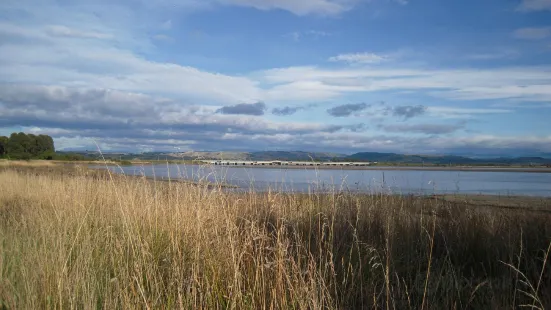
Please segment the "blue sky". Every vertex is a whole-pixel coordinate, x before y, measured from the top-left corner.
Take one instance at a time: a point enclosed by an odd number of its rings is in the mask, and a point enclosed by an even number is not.
[[[405,153],[490,155],[534,155],[551,153],[551,0],[474,0],[452,1],[416,0],[143,0],[101,1],[3,0],[0,7],[0,134],[22,131],[49,134],[55,138],[57,149],[95,149],[97,144],[105,151],[241,150],[302,150],[350,153],[362,151],[388,151]]]

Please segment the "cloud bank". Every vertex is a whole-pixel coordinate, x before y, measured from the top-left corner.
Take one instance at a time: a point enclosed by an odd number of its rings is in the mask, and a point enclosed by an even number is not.
[[[368,108],[369,106],[368,104],[364,103],[358,103],[356,104],[345,104],[337,106],[334,107],[327,110],[327,114],[328,112],[331,116],[338,117],[344,117],[349,116],[356,112],[362,111]]]
[[[181,52],[185,46],[177,35],[180,22],[167,12],[193,14],[202,10],[222,10],[228,6],[254,8],[253,14],[286,14],[287,18],[311,18],[329,20],[356,7],[362,1],[346,0],[307,0],[303,1],[265,0],[158,1],[144,2],[105,1],[93,2],[78,0],[68,3],[50,0],[8,1],[0,2],[0,127],[3,134],[15,128],[53,135],[64,148],[91,147],[97,141],[105,148],[130,150],[137,145],[144,149],[166,150],[175,148],[255,150],[267,148],[317,150],[347,152],[371,150],[409,152],[439,152],[461,148],[503,148],[509,150],[528,148],[538,151],[549,151],[550,139],[545,133],[484,131],[483,122],[459,123],[464,119],[512,118],[528,111],[530,106],[544,107],[551,102],[551,66],[527,62],[507,63],[518,57],[497,57],[493,54],[478,54],[478,61],[491,59],[502,61],[490,66],[436,66],[429,61],[409,62],[387,55],[365,52],[365,46],[357,51],[328,49],[305,60],[298,53],[301,44],[311,40],[287,43],[297,46],[296,61],[284,57],[268,63],[269,48],[258,52],[261,59],[234,60],[244,53],[219,53],[221,59],[201,59]],[[545,44],[549,36],[545,27],[527,25],[506,37],[517,44]],[[547,0],[523,1],[521,15],[549,8]],[[301,36],[335,38],[347,34],[324,35],[328,33],[297,29]],[[217,40],[235,41],[235,37],[221,39],[214,34],[208,34],[205,45],[213,44]],[[365,102],[388,101],[387,105],[376,107]],[[432,123],[435,117],[449,119],[449,123]],[[482,127],[483,134],[468,132],[474,126]],[[285,29],[275,35],[283,42],[282,34],[296,29]],[[311,52],[316,46],[302,46]]]
[[[217,113],[235,115],[250,115],[259,116],[264,115],[264,111],[266,110],[266,104],[262,102],[259,102],[251,104],[244,104],[246,103],[230,106],[226,106],[221,108],[217,110]]]

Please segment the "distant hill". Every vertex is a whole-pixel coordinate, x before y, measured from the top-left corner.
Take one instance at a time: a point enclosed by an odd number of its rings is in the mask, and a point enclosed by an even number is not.
[[[314,152],[292,151],[264,151],[260,152],[255,152],[249,153],[248,160],[256,160],[260,161],[269,160],[277,160],[300,161],[309,161],[313,160],[318,161],[327,161],[331,160],[335,158],[341,158],[347,155],[332,153]]]
[[[342,154],[318,152],[288,151],[271,151],[249,152],[201,151],[189,151],[187,152],[153,152],[136,154],[130,153],[103,153],[103,157],[113,159],[118,159],[129,160],[133,159],[150,160],[191,160],[195,159],[216,160],[252,160],[259,161],[278,160],[301,161],[308,161],[312,160],[321,161],[328,161],[337,158],[341,158],[347,155]],[[72,153],[84,155],[93,158],[101,158],[99,152],[81,152],[61,152],[64,153]]]
[[[190,152],[173,153],[165,154],[173,158],[184,159],[188,160],[193,159],[210,159],[217,160],[215,159],[234,160],[246,160],[250,157],[250,153],[244,152],[202,152],[188,151]]]
[[[393,153],[361,152],[343,158],[344,160],[357,161],[365,161],[391,163],[414,164],[433,164],[442,165],[449,164],[462,165],[473,164],[504,165],[523,164],[521,165],[535,164],[539,165],[544,164],[551,164],[551,158],[535,157],[525,157],[507,158],[503,157],[499,158],[489,158],[477,159],[463,156],[445,155],[406,155]]]
[[[478,163],[476,159],[466,157],[449,155],[440,156],[422,155],[407,155],[392,153],[365,152],[361,152],[345,157],[346,160],[357,161],[384,162],[393,163],[416,164],[424,164],[422,163],[431,164],[471,164]]]
[[[135,154],[131,153],[104,153],[103,156],[108,159],[113,159],[132,160],[136,159],[143,160],[193,160],[191,159],[217,160],[221,159],[228,160],[244,160],[263,161],[276,160],[299,161],[328,161],[375,162],[389,164],[406,164],[447,165],[551,165],[551,158],[539,157],[519,157],[475,158],[463,156],[449,155],[414,155],[391,153],[369,152],[363,152],[347,155],[335,153],[315,152],[293,151],[270,151],[248,152],[197,152],[192,151],[188,152],[172,153],[155,152]],[[87,158],[101,158],[100,154],[96,152],[57,152],[62,154],[66,154],[70,153],[83,155]]]
[[[341,154],[307,152],[297,151],[261,151],[259,152],[193,152],[171,153],[165,154],[172,158],[185,159],[210,159],[217,160],[215,159],[234,160],[251,160],[258,161],[279,160],[302,161],[318,160],[322,161],[329,160],[333,158],[339,158],[346,155]]]
[[[162,154],[162,156],[167,156],[174,159],[208,159],[215,160],[219,159],[230,160],[248,160],[259,161],[278,160],[301,161],[309,161],[313,159],[319,161],[327,161],[336,158],[341,158],[347,155],[332,153],[313,152],[293,151],[270,151],[248,152],[200,152],[191,151],[187,152]]]

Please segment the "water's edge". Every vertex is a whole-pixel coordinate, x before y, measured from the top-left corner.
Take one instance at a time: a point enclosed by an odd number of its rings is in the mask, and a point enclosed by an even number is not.
[[[545,172],[493,171],[473,170],[395,169],[390,170],[378,169],[315,169],[257,168],[213,166],[178,165],[147,165],[143,166],[89,166],[92,168],[109,169],[114,172],[129,175],[136,175],[159,179],[185,180],[193,182],[201,181],[216,184],[224,184],[228,188],[261,191],[269,190],[289,192],[328,191],[339,190],[368,193],[413,194],[418,195],[461,194],[478,194],[508,196],[513,195],[551,197],[551,174]]]

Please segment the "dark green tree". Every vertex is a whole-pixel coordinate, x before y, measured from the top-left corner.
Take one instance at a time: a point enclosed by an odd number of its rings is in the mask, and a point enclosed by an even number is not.
[[[2,136],[0,136],[0,157],[4,157],[7,153],[7,149],[8,137]]]
[[[7,152],[8,156],[12,158],[19,159],[19,158],[24,159],[25,155],[28,154],[27,150],[29,146],[28,136],[23,133],[12,133],[8,141],[7,146]]]
[[[53,140],[50,136],[44,135],[40,135],[36,137],[36,142],[38,151],[37,153],[41,158],[42,159],[52,159],[55,154],[55,149]]]
[[[27,135],[29,142],[29,149],[26,151],[32,155],[38,154],[42,152],[41,151],[38,144],[37,137],[37,136],[33,134],[29,134]]]
[[[12,133],[5,144],[4,156],[15,159],[29,159],[33,158],[40,159],[53,159],[55,153],[55,149],[53,140],[50,136],[44,135],[37,135],[21,133]]]

